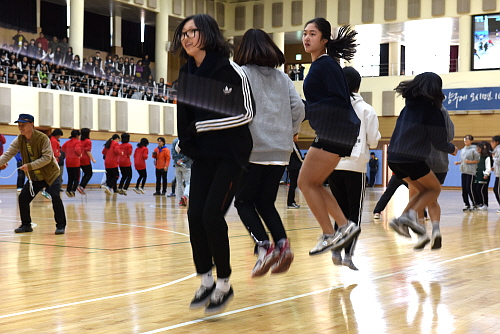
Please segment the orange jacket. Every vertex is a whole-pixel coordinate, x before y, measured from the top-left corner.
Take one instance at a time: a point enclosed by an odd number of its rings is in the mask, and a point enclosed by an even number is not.
[[[151,156],[155,159],[155,167],[158,169],[163,169],[166,167],[168,168],[171,159],[170,154],[170,150],[165,146],[164,146],[160,153],[160,151],[158,147],[154,149],[154,151]]]

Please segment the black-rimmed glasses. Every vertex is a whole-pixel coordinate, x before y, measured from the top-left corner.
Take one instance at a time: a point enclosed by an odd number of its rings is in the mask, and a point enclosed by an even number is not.
[[[197,33],[201,30],[197,29],[191,29],[184,32],[181,32],[180,37],[180,39],[188,38],[192,38],[196,37]]]

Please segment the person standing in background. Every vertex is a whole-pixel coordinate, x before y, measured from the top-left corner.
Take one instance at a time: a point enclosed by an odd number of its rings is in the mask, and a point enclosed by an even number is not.
[[[130,157],[131,157],[133,149],[131,144],[129,143],[130,139],[130,135],[124,132],[121,136],[121,141],[120,148],[121,154],[119,157],[119,165],[122,177],[121,178],[120,183],[118,187],[118,193],[123,195],[127,195],[127,191],[131,181],[132,177],[132,170]]]
[[[298,145],[295,139],[295,136],[293,146],[293,152],[291,153],[289,163],[287,167],[289,180],[290,180],[287,198],[287,209],[298,209],[301,207],[296,202],[295,198],[298,178],[301,167],[303,162],[303,158]]]
[[[462,184],[462,198],[465,205],[462,211],[471,211],[476,209],[476,203],[474,194],[473,190],[474,178],[476,174],[477,166],[480,159],[480,154],[477,152],[476,145],[473,144],[474,137],[471,135],[466,135],[464,138],[464,148],[460,152],[460,161],[456,161],[454,165],[460,165],[461,178]]]
[[[66,165],[68,177],[67,187],[66,194],[70,197],[75,197],[75,192],[77,188],[79,182],[80,160],[82,153],[80,137],[80,131],[75,129],[71,131],[70,141],[65,142],[61,149],[66,155]]]
[[[134,153],[134,166],[139,175],[134,191],[138,194],[145,194],[144,188],[147,178],[146,161],[148,158],[149,152],[147,147],[149,144],[148,138],[141,138],[140,142],[137,145],[137,147]]]
[[[495,135],[497,136],[492,137],[490,143],[493,150],[492,154],[493,156],[493,162],[492,171],[494,171],[495,175],[495,181],[493,189],[497,202],[500,206],[500,135]],[[500,209],[499,209],[495,212],[500,213]]]
[[[164,195],[166,194],[167,184],[167,173],[170,162],[170,151],[165,145],[165,138],[159,137],[157,140],[159,146],[155,148],[152,156],[155,160],[156,176],[156,191],[153,195],[155,196]],[[161,187],[163,182],[163,188]]]
[[[378,172],[379,164],[378,158],[376,157],[374,152],[371,152],[370,155],[370,159],[368,163],[369,165],[369,187],[374,187],[375,181],[376,183],[376,176]]]
[[[91,130],[88,128],[81,128],[81,140],[82,154],[80,160],[80,167],[84,174],[79,185],[77,189],[82,195],[85,194],[85,189],[93,174],[91,162],[97,163],[92,154],[92,142],[90,139],[90,134]]]
[[[175,168],[176,182],[177,187],[176,192],[176,200],[179,205],[184,206],[188,205],[189,192],[190,186],[191,170],[192,160],[188,157],[181,153],[177,152],[175,148],[178,144],[179,141],[177,137],[172,143],[172,157]]]

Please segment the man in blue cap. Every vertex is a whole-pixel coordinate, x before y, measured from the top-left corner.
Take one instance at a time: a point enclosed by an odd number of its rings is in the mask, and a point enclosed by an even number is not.
[[[0,157],[0,166],[4,165],[20,151],[23,165],[19,168],[26,173],[32,182],[32,190],[29,181],[25,184],[19,196],[19,205],[21,220],[21,226],[14,231],[17,233],[24,233],[33,231],[31,224],[30,207],[30,203],[39,191],[45,188],[47,192],[51,195],[56,225],[55,235],[65,234],[66,220],[64,207],[60,195],[60,190],[61,186],[59,178],[60,170],[53,153],[49,138],[43,133],[34,129],[34,117],[29,114],[20,114],[17,122],[20,135],[12,141],[11,145]]]

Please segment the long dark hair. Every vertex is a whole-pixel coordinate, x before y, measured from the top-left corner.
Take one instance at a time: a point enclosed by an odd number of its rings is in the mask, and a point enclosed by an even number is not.
[[[331,25],[325,18],[314,18],[305,24],[304,29],[309,24],[315,24],[318,29],[321,33],[323,39],[327,39],[328,41],[326,45],[327,52],[329,56],[335,59],[341,58],[349,61],[353,58],[356,51],[357,44],[355,43],[356,39],[357,31],[353,30],[350,25],[346,25],[339,27],[337,38],[332,38],[332,30]]]
[[[272,40],[267,33],[259,29],[248,29],[243,36],[239,47],[235,53],[233,61],[239,65],[246,65],[250,64],[274,68],[281,66],[285,63],[285,57],[282,52]]]
[[[483,157],[489,157],[491,158],[492,147],[490,143],[486,141],[482,141],[478,143],[477,144],[477,148],[478,146],[481,150],[481,151],[480,155]]]
[[[411,100],[422,99],[428,100],[438,108],[442,108],[442,103],[445,97],[442,91],[442,80],[440,76],[432,72],[425,72],[418,75],[412,80],[401,82],[394,90],[402,96],[403,98]]]
[[[205,14],[197,14],[185,18],[178,26],[175,31],[171,48],[172,52],[177,53],[180,49],[180,56],[187,59],[189,56],[182,46],[181,42],[182,30],[187,21],[193,20],[198,30],[199,36],[199,44],[203,46],[201,49],[206,51],[210,50],[214,51],[220,55],[226,57],[230,57],[232,54],[234,46],[229,41],[225,40],[223,35],[215,19],[209,15]]]
[[[91,130],[88,128],[82,128],[81,131],[81,139],[82,141],[86,139],[90,139],[90,134]]]
[[[149,144],[149,140],[146,138],[141,138],[140,142],[137,145],[137,147],[147,147]]]
[[[116,139],[118,139],[121,137],[117,134],[113,134],[113,136],[109,139],[108,139],[104,145],[105,148],[108,149],[111,147],[111,142]]]

